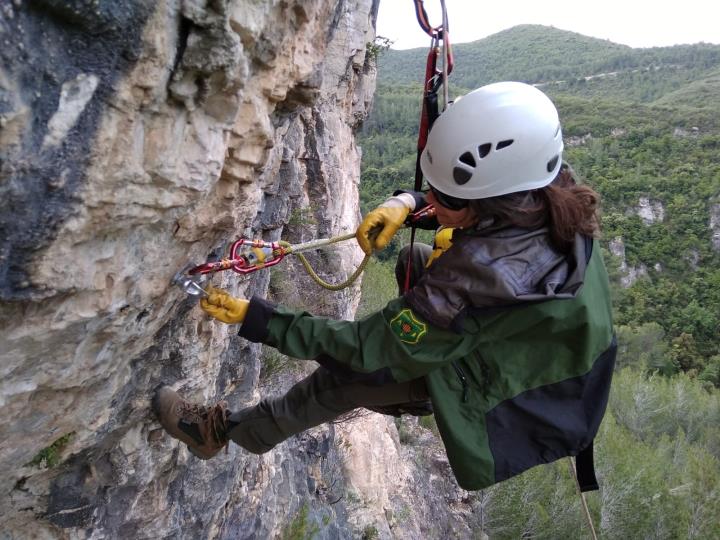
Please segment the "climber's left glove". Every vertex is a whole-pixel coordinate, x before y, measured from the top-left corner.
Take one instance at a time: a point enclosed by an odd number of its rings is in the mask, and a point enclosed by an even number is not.
[[[413,196],[407,193],[402,193],[388,199],[379,207],[368,213],[356,231],[356,238],[362,250],[369,255],[374,251],[381,250],[387,246],[396,232],[403,224],[410,211],[415,208],[415,201]]]
[[[202,309],[211,316],[227,324],[235,324],[243,322],[248,311],[249,301],[241,298],[236,298],[227,293],[226,291],[209,286],[206,291],[208,293],[208,297],[201,300],[200,304]]]

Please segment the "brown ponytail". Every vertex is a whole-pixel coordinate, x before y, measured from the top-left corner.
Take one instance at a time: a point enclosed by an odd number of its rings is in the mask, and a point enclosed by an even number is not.
[[[569,168],[564,165],[553,182],[544,188],[471,201],[471,206],[480,219],[493,218],[495,224],[532,229],[548,226],[552,243],[560,252],[567,252],[571,248],[576,232],[593,237],[599,236],[599,226],[598,209],[600,197],[594,190],[587,186],[577,185]]]

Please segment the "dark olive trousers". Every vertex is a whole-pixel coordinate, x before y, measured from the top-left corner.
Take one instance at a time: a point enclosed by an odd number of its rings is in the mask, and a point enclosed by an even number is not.
[[[334,420],[358,408],[365,408],[391,414],[400,414],[407,411],[413,414],[429,414],[431,410],[428,394],[424,379],[379,386],[349,381],[321,366],[310,375],[296,384],[282,397],[263,399],[256,405],[231,414],[229,436],[233,441],[252,453],[264,453],[291,436],[323,423]],[[426,262],[432,251],[426,244],[415,244],[412,255],[410,284],[414,284],[424,271]],[[401,291],[405,280],[409,250],[409,246],[401,250],[395,269],[398,285]]]

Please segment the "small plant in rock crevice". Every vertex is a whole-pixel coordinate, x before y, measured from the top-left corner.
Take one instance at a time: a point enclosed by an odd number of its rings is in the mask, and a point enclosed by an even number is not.
[[[55,467],[60,463],[60,459],[62,452],[75,434],[75,431],[68,433],[57,439],[50,445],[40,450],[26,466],[43,466],[49,469]]]
[[[283,540],[310,540],[318,534],[319,530],[319,526],[309,519],[309,507],[306,502],[297,512],[290,523],[285,527],[280,537]]]

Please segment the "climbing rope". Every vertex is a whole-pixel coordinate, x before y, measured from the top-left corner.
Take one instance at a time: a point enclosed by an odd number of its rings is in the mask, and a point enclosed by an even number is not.
[[[451,71],[452,71],[453,63],[452,51],[449,39],[449,27],[447,11],[445,4],[445,0],[441,0],[442,12],[443,42],[442,50],[443,62],[442,66],[443,86],[443,104],[442,108],[443,112],[447,108],[449,101],[449,92],[448,77]]]
[[[335,284],[331,284],[323,280],[311,266],[308,260],[301,252],[315,249],[356,238],[355,232],[345,235],[323,240],[312,241],[302,244],[293,246],[284,241],[278,242],[281,247],[285,248],[286,254],[295,254],[301,262],[309,276],[319,285],[326,289],[333,291],[341,290],[349,286],[362,274],[370,259],[371,255],[365,255],[363,260],[354,273],[341,283]],[[407,223],[412,226],[419,221],[434,217],[435,213],[435,208],[431,205],[428,206],[416,212],[410,214],[407,219]]]
[[[336,284],[332,284],[323,280],[312,267],[309,261],[301,252],[305,251],[355,238],[355,233],[351,233],[343,236],[334,237],[324,241],[311,242],[306,245],[292,247],[288,242],[282,241],[278,242],[282,247],[286,248],[286,254],[295,254],[305,269],[310,278],[323,288],[332,291],[338,291],[348,287],[361,275],[368,263],[371,255],[366,255],[356,270],[345,280]]]
[[[591,514],[590,513],[585,496],[581,488],[575,463],[571,457],[568,457],[570,471],[575,481],[576,488],[580,499],[589,531],[593,540],[597,540],[597,536]]]

